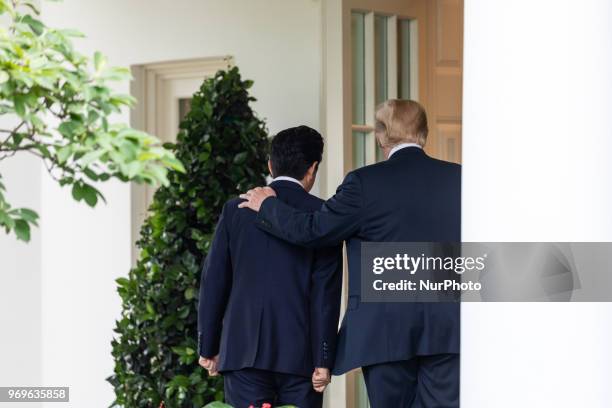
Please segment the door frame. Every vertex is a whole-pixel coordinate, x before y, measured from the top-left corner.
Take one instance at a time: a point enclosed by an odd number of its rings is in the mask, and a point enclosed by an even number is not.
[[[130,126],[153,135],[159,135],[160,125],[163,115],[161,111],[161,100],[160,95],[164,82],[179,79],[204,79],[213,75],[219,70],[231,68],[234,64],[233,56],[227,56],[209,57],[159,62],[131,65],[133,79],[130,85],[130,93],[138,102],[132,109],[130,113]],[[132,266],[135,266],[139,255],[139,251],[135,244],[139,237],[141,227],[147,215],[148,209],[148,198],[156,187],[144,184],[131,183],[131,238],[132,248],[131,252]],[[162,142],[171,142],[174,140],[164,140],[168,137],[161,136]]]

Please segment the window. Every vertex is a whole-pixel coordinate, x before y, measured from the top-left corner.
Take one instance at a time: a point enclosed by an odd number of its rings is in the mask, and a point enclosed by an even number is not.
[[[192,99],[191,97],[184,97],[178,99],[178,123],[182,122],[190,111],[191,111]]]
[[[415,71],[413,67],[416,60],[416,21],[394,15],[385,15],[367,11],[353,11],[351,13],[352,116],[351,122],[353,153],[353,169],[382,160],[382,152],[377,146],[374,134],[374,114],[376,106],[388,99],[396,98],[409,99],[417,99]]]

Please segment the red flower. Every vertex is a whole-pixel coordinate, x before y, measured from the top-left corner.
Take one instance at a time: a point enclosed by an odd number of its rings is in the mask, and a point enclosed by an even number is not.
[[[272,408],[272,405],[269,403],[264,403],[262,406],[262,408]]]

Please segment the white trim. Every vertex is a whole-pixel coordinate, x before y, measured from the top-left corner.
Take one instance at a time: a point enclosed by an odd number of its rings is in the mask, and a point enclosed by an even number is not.
[[[365,123],[373,128],[374,124],[375,99],[376,93],[375,70],[375,12],[367,12],[364,18],[364,45],[365,51],[364,55],[365,77]],[[368,132],[365,136],[365,165],[373,164],[376,160],[376,140],[373,132]]]
[[[412,100],[419,101],[419,67],[421,66],[419,56],[419,33],[418,20],[412,19],[409,24],[410,32],[410,47],[409,45],[410,53],[410,97]]]
[[[144,130],[154,135],[158,133],[160,116],[157,114],[161,101],[158,95],[164,81],[175,79],[202,79],[214,75],[218,70],[231,68],[234,64],[232,56],[221,56],[193,59],[134,65],[131,68],[134,80],[131,84],[131,92],[139,101],[132,111],[131,122],[133,127]]]
[[[388,17],[387,24],[387,99],[397,99],[398,95],[398,33],[397,26],[398,22],[397,16],[393,15],[393,16]]]

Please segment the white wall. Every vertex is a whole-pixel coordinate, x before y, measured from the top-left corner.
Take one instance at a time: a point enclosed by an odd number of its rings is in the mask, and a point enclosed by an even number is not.
[[[79,42],[79,48],[89,55],[98,49],[108,55],[111,64],[125,66],[141,63],[210,56],[233,55],[245,78],[255,79],[253,93],[258,99],[253,108],[266,119],[271,132],[301,123],[319,128],[320,70],[320,2],[311,0],[267,0],[263,1],[189,0],[168,1],[164,0],[66,0],[61,3],[43,2],[44,20],[52,26],[77,28],[87,34],[88,38]],[[47,177],[42,178],[42,268],[43,346],[42,359],[43,383],[47,385],[71,385],[71,406],[105,406],[113,400],[113,392],[104,380],[114,369],[109,349],[114,321],[120,314],[120,302],[115,290],[114,278],[127,275],[130,265],[130,193],[128,184],[109,183],[102,189],[108,202],[95,210],[73,203],[68,190],[63,190]],[[128,82],[117,86],[121,92],[129,92]],[[127,114],[119,119],[129,121]]]
[[[31,233],[31,241],[27,244],[16,239],[14,234],[7,235],[0,229],[0,385],[5,386],[36,386],[41,384],[42,377],[41,360],[42,343],[41,336],[41,242],[40,231],[34,227]],[[6,189],[5,196],[12,206],[29,208],[39,212],[41,207],[41,177],[42,165],[35,156],[24,153],[20,153],[12,157],[0,161],[0,173]],[[0,117],[0,128],[11,129],[18,123],[17,118],[4,115]],[[23,403],[23,408],[40,408],[40,403]]]
[[[14,234],[7,235],[0,229],[0,385],[5,386],[40,386],[42,376],[40,360],[42,347],[41,334],[41,231],[35,228],[32,231],[31,241],[27,244],[16,239]],[[24,207],[39,211],[41,198],[40,190],[42,166],[36,157],[23,153],[0,162],[0,173],[7,190],[6,197],[14,207]],[[38,404],[29,403],[23,404],[23,408],[41,406]],[[3,125],[8,121],[2,120]]]
[[[612,3],[605,0],[587,0],[579,3],[553,0],[521,0],[515,1],[465,0],[465,33],[463,167],[463,241],[612,241],[612,127],[609,121],[612,102]],[[471,408],[540,407],[579,407],[602,408],[612,406],[612,348],[612,304],[594,303],[534,304],[463,304],[462,315],[462,406]]]

